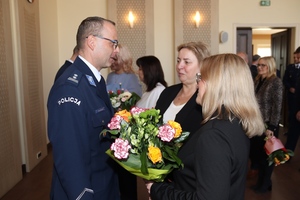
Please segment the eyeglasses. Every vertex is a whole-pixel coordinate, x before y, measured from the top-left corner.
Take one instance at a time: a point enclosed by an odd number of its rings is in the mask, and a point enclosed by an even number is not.
[[[265,64],[257,64],[257,67],[261,67],[259,66],[264,67],[268,65]]]
[[[102,39],[112,42],[114,46],[114,48],[115,50],[118,46],[118,40],[113,40],[103,37],[99,35],[92,35],[101,39]]]
[[[198,84],[200,82],[201,78],[201,73],[196,73],[196,83]]]

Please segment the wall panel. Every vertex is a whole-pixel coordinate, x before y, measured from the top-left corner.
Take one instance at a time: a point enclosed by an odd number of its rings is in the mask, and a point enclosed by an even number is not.
[[[14,71],[12,51],[11,24],[10,17],[9,0],[0,0],[0,70],[0,139],[0,198],[22,178],[22,166],[20,145],[19,134],[19,130],[17,114],[16,92],[14,78]]]
[[[22,104],[24,112],[22,116],[25,125],[24,140],[26,156],[26,170],[31,171],[47,154],[46,125],[45,127],[44,102],[43,95],[41,54],[40,39],[39,14],[39,1],[35,1],[31,4],[26,1],[18,1],[19,24],[21,51],[21,64],[18,69],[20,73],[21,79],[20,87],[22,92]],[[37,154],[41,151],[41,155],[38,159]]]

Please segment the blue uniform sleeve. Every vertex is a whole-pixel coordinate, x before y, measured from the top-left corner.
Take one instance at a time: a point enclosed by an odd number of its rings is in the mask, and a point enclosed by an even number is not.
[[[60,183],[69,199],[93,199],[93,192],[90,179],[91,175],[90,162],[91,158],[90,157],[88,130],[85,117],[86,115],[84,107],[85,107],[85,100],[83,97],[74,86],[64,85],[50,92],[48,103],[48,131],[49,139],[53,147],[54,173],[56,173],[59,180],[54,180]]]

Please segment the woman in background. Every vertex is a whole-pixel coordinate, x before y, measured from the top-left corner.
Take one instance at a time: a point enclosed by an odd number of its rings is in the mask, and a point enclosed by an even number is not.
[[[142,98],[138,101],[136,105],[137,107],[146,108],[154,108],[159,97],[162,91],[167,87],[167,83],[164,78],[164,73],[160,62],[158,58],[154,56],[144,56],[137,59],[136,63],[139,68],[138,74],[140,79],[146,86],[146,91],[142,96]]]
[[[200,62],[206,57],[210,56],[210,52],[206,44],[199,42],[191,42],[182,44],[177,47],[178,54],[177,59],[176,70],[180,83],[166,88],[161,94],[158,100],[155,108],[160,110],[160,112],[163,116],[163,121],[166,122],[169,120],[173,120],[181,124],[182,130],[190,132],[191,135],[200,128],[202,119],[202,113],[201,106],[196,103],[196,99],[198,90],[197,89],[198,87],[195,81],[195,74],[200,72]]]
[[[146,186],[150,195],[152,200],[172,200],[201,199],[218,200],[222,199],[239,200],[244,199],[248,161],[248,156],[250,145],[249,138],[262,133],[264,129],[264,125],[256,98],[254,92],[253,80],[248,66],[243,59],[234,54],[221,54],[205,58],[201,67],[201,73],[197,73],[198,94],[196,100],[198,104],[202,105],[203,119],[202,126],[196,133],[189,137],[189,140],[181,148],[178,155],[184,164],[184,168],[173,172],[174,181],[170,183],[165,182],[161,183],[155,183],[151,181],[146,181]]]
[[[120,44],[118,45],[119,49],[119,52],[117,56],[117,60],[111,65],[111,68],[112,72],[108,74],[107,79],[107,88],[108,92],[115,92],[115,93],[119,90],[125,90],[131,92],[135,92],[138,96],[142,97],[142,88],[137,76],[134,72],[133,67],[132,69],[133,60],[131,54],[129,50],[126,46]]]
[[[266,136],[274,135],[274,136],[278,137],[279,123],[281,116],[281,112],[283,92],[283,84],[281,80],[277,77],[276,72],[276,63],[274,57],[263,57],[259,59],[257,66],[258,72],[255,81],[255,91],[258,103],[265,123],[267,128],[265,132],[262,136],[252,138],[251,142],[252,162],[256,162],[258,165],[258,179],[256,184],[253,188],[256,193],[263,193],[271,190],[272,188],[271,176],[274,168],[274,165],[269,166],[264,148],[265,141],[264,140]]]

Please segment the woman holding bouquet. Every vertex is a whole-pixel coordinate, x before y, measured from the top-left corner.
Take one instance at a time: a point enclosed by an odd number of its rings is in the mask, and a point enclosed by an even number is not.
[[[244,199],[248,161],[248,157],[250,145],[249,138],[263,132],[265,128],[259,108],[258,104],[255,97],[252,77],[248,66],[243,59],[234,54],[219,54],[204,59],[199,72],[196,76],[197,84],[199,88],[196,100],[198,104],[202,105],[202,110],[203,116],[202,127],[194,134],[188,137],[190,138],[179,151],[178,155],[184,164],[184,168],[173,172],[174,181],[170,183],[163,182],[163,183],[146,182],[146,186],[151,196],[151,200],[201,199],[218,200],[222,199],[239,200]]]
[[[265,134],[259,137],[255,137],[251,139],[251,153],[253,150],[252,156],[250,153],[253,162],[257,162],[258,166],[258,179],[256,184],[253,188],[256,193],[263,193],[271,190],[272,188],[271,176],[274,168],[274,165],[269,166],[267,159],[267,155],[264,149],[265,137],[271,135],[278,136],[279,125],[279,121],[281,116],[281,111],[283,92],[283,84],[281,80],[276,75],[276,63],[274,57],[263,57],[259,59],[257,67],[258,69],[258,75],[255,80],[255,91],[256,95],[264,121],[267,127]]]
[[[199,42],[190,42],[188,43],[182,44],[177,47],[178,52],[176,68],[177,74],[179,79],[181,83],[167,87],[161,94],[158,100],[155,108],[160,110],[160,112],[163,117],[163,121],[166,122],[169,120],[173,120],[181,124],[182,130],[190,132],[191,135],[200,128],[202,119],[202,113],[201,106],[196,103],[197,91],[197,85],[195,81],[195,74],[200,71],[200,62],[206,57],[210,56],[210,52],[206,44]]]

